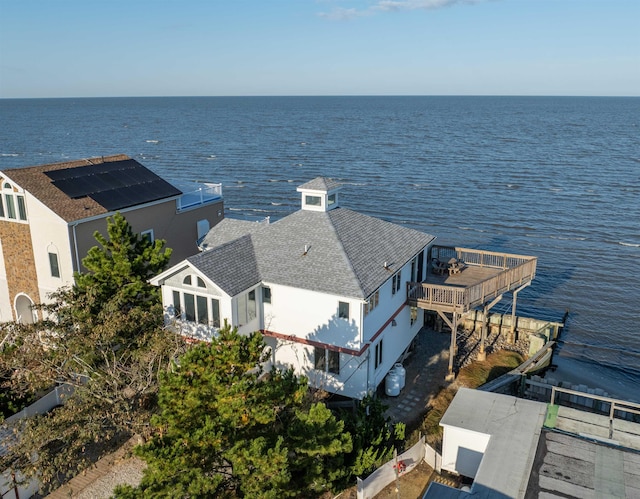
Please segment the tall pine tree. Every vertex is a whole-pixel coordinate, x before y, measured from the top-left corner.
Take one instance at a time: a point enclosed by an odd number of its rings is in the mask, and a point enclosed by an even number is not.
[[[91,272],[76,275],[77,284],[52,294],[52,303],[43,306],[45,320],[29,325],[10,323],[0,325],[3,344],[0,354],[0,372],[10,373],[10,388],[18,395],[49,389],[60,382],[75,388],[73,395],[67,397],[66,403],[48,414],[20,421],[16,430],[20,437],[9,453],[0,456],[0,465],[14,465],[27,475],[37,474],[43,485],[43,491],[49,491],[133,434],[146,432],[154,407],[160,372],[170,367],[171,361],[185,350],[182,340],[162,327],[163,314],[158,290],[147,282],[148,277],[166,268],[170,254],[161,240],[152,244],[135,233],[119,213],[108,219],[108,239],[96,232],[98,245],[91,249],[82,264]]]
[[[135,233],[124,217],[118,212],[112,217],[107,218],[107,239],[97,230],[94,236],[99,245],[91,248],[81,263],[89,272],[75,273],[74,297],[79,300],[83,297],[89,313],[95,315],[103,309],[106,304],[113,308],[127,309],[133,306],[139,307],[152,306],[158,302],[159,290],[148,282],[150,278],[164,270],[168,264],[172,250],[165,247],[163,239],[152,242],[147,238]]]
[[[291,371],[263,373],[260,366],[266,359],[265,344],[259,332],[244,337],[225,324],[211,344],[199,344],[187,352],[171,372],[163,376],[159,394],[160,413],[152,419],[157,435],[139,450],[139,455],[147,461],[148,466],[139,488],[123,487],[117,492],[116,497],[224,497],[231,489],[234,494],[252,498],[313,497],[330,488],[343,469],[342,455],[351,451],[351,437],[344,427],[323,404],[311,404],[305,379],[296,378]]]

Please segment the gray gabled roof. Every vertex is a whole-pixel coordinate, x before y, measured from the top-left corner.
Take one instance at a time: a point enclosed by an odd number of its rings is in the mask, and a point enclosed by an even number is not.
[[[246,289],[255,285],[260,282],[260,276],[257,267],[257,260],[250,235],[246,235],[220,245],[208,251],[191,256],[186,260],[229,295],[234,296]]]
[[[338,295],[364,299],[370,295],[416,254],[433,241],[433,236],[343,208],[337,208],[328,212],[316,212],[300,210],[272,224],[237,223],[228,219],[213,227],[203,240],[203,245],[211,249],[188,259],[221,287],[241,290],[261,281]],[[237,245],[237,251],[232,251],[230,245]],[[231,284],[234,279],[244,284]]]

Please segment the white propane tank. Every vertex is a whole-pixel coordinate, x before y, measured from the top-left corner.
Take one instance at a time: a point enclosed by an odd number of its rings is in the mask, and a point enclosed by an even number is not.
[[[406,370],[401,363],[395,363],[393,368],[392,371],[396,373],[399,377],[400,384],[400,388],[401,390],[405,387],[406,377]]]
[[[399,376],[392,369],[387,375],[385,379],[385,392],[387,396],[399,396],[401,388],[400,387],[400,381]]]

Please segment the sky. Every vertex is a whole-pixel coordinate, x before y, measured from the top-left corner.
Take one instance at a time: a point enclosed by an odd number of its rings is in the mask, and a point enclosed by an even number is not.
[[[0,98],[155,96],[349,95],[525,95],[640,96],[640,0],[0,0]]]

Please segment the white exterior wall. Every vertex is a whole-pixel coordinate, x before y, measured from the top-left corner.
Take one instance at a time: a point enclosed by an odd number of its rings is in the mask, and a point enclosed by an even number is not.
[[[423,312],[419,309],[414,325],[410,324],[410,307],[406,306],[406,282],[411,279],[411,261],[401,269],[399,290],[392,294],[392,278],[395,272],[390,272],[388,281],[379,289],[379,305],[364,318],[364,301],[280,285],[266,282],[244,291],[241,296],[254,288],[256,295],[256,317],[250,323],[239,326],[238,301],[240,294],[231,298],[207,280],[207,294],[220,300],[221,322],[227,319],[233,327],[238,325],[240,334],[248,334],[257,330],[265,330],[267,334],[275,333],[279,338],[267,337],[266,341],[272,348],[271,362],[278,368],[293,367],[296,373],[307,377],[311,385],[335,393],[360,399],[383,383],[386,375],[409,345],[423,326]],[[167,308],[173,301],[173,289],[203,294],[206,290],[181,285],[185,274],[194,273],[192,268],[188,267],[165,279],[162,286],[165,321],[175,323],[172,311]],[[352,352],[340,352],[340,374],[316,370],[314,364],[315,346],[346,349]],[[211,337],[211,330],[204,334],[205,326],[180,322],[178,326],[189,329],[190,334],[205,339],[205,334]],[[349,303],[349,321],[338,317],[339,301]],[[374,357],[375,346],[383,340],[382,361],[376,369]],[[263,303],[263,286],[271,289],[271,303]],[[290,341],[281,336],[292,337]]]
[[[340,374],[335,374],[314,369],[314,346],[292,341],[278,339],[276,346],[272,354],[272,361],[277,368],[286,368],[293,367],[296,374],[306,376],[311,386],[353,398],[361,399],[367,394],[367,367],[369,359],[366,351],[361,357],[346,353],[340,353]]]
[[[40,297],[31,297],[35,300],[38,299],[42,302],[48,302],[47,295],[63,286],[73,284],[73,262],[71,242],[69,234],[71,229],[66,222],[56,215],[36,198],[26,191],[27,218],[29,225],[33,248],[33,253],[36,269]],[[52,277],[48,253],[49,251],[57,253],[60,273],[60,278]]]
[[[424,316],[422,310],[418,310],[416,322],[411,326],[410,319],[410,307],[405,305],[406,301],[406,283],[411,279],[411,261],[401,269],[400,280],[400,289],[393,295],[392,290],[392,277],[396,272],[390,272],[390,278],[379,288],[379,305],[364,318],[364,330],[365,342],[370,342],[369,354],[373,360],[375,352],[375,347],[382,339],[383,343],[382,354],[382,362],[376,369],[373,361],[369,362],[369,389],[376,389],[384,380],[385,376],[402,354],[409,346],[422,327]],[[382,333],[378,334],[380,330],[399,309],[402,310],[394,317],[395,325],[391,322],[387,325]]]
[[[295,336],[303,339],[359,350],[363,344],[361,340],[361,300],[274,284],[265,283],[271,290],[272,304],[265,310],[264,319],[265,329],[282,334]],[[338,317],[338,302],[349,302],[349,321]]]
[[[264,304],[263,328],[270,332],[294,337],[307,342],[279,340],[272,356],[274,364],[279,367],[293,367],[296,373],[307,377],[312,386],[356,398],[361,398],[366,394],[367,380],[367,354],[359,357],[348,353],[340,353],[340,375],[314,369],[314,354],[315,346],[329,345],[359,351],[363,346],[361,339],[362,301],[360,300],[273,284],[265,283],[271,290],[271,304]],[[339,302],[349,303],[349,321],[338,317]]]
[[[443,425],[444,430],[442,460],[442,469],[468,477],[475,478],[479,466],[490,439],[490,435],[462,428]]]
[[[237,326],[239,334],[249,335],[253,332],[260,330],[261,316],[261,286],[258,285],[248,289],[233,297],[232,302],[233,319],[230,324],[233,326]],[[241,324],[240,316],[239,307],[240,296],[247,295],[251,290],[255,290],[255,301],[256,313],[254,318],[245,324]]]

